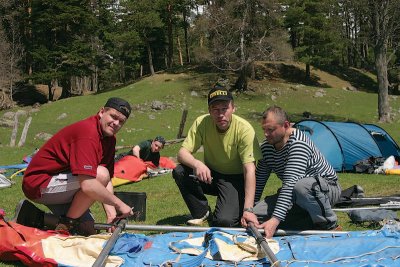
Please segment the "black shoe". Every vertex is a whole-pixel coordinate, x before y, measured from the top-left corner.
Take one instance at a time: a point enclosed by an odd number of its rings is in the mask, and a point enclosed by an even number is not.
[[[39,228],[39,229],[43,229],[44,225],[44,211],[41,210],[34,205],[34,204],[27,200],[21,200],[18,204],[15,211],[15,215],[13,219],[10,220],[13,221],[17,223],[25,226]]]

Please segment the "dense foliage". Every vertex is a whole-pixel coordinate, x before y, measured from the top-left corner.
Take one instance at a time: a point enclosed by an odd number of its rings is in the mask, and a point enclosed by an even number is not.
[[[1,25],[0,30],[0,40],[2,45],[0,53],[0,89],[13,97],[16,83],[43,84],[48,86],[48,99],[52,100],[55,88],[62,86],[62,97],[83,94],[87,91],[96,92],[128,83],[144,75],[154,75],[155,72],[193,63],[204,63],[224,71],[229,70],[237,73],[236,90],[247,90],[247,77],[254,77],[254,62],[261,60],[285,60],[292,59],[306,63],[305,82],[310,78],[310,66],[321,68],[352,67],[363,68],[376,73],[379,85],[376,90],[379,94],[379,115],[382,120],[389,120],[388,89],[395,91],[399,88],[398,53],[400,24],[398,20],[400,0],[386,0],[382,1],[366,0],[337,1],[297,0],[271,1],[261,0],[217,1],[193,0],[102,0],[67,0],[63,1],[49,0],[0,0]]]

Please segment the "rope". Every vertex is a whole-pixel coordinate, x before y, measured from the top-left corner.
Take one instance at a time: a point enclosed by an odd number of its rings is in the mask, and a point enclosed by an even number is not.
[[[17,175],[20,173],[25,171],[26,169],[27,168],[22,168],[24,169],[19,170],[11,175],[10,178],[11,179],[12,179]]]
[[[366,253],[360,255],[344,257],[333,259],[328,261],[324,261],[306,260],[293,260],[287,263],[289,264],[285,265],[288,266],[293,263],[299,262],[312,263],[318,263],[323,264],[336,263],[336,262],[345,260],[361,258],[365,256],[376,254],[381,252],[387,249],[392,248],[400,248],[400,246],[387,246],[377,251],[374,251]],[[273,264],[271,267],[274,266]]]

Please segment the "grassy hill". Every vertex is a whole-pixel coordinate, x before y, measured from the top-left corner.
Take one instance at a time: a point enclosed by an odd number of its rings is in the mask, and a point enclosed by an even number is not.
[[[18,163],[24,154],[29,154],[35,149],[42,145],[43,141],[36,137],[40,133],[54,133],[62,127],[96,113],[109,97],[116,96],[128,99],[134,108],[133,115],[118,136],[118,145],[131,145],[143,139],[162,133],[168,139],[176,138],[183,109],[189,109],[185,131],[189,126],[193,119],[200,114],[207,112],[206,95],[209,88],[222,74],[205,72],[198,69],[193,69],[177,73],[162,73],[142,80],[122,88],[93,95],[82,96],[65,99],[43,105],[36,109],[29,107],[22,108],[30,114],[20,117],[20,124],[17,139],[17,143],[27,116],[32,116],[32,122],[28,134],[26,144],[21,148],[12,148],[8,147],[12,128],[1,127],[0,136],[0,144],[2,151],[0,158],[0,165]],[[302,66],[298,64],[289,65],[285,63],[274,64],[270,63],[264,63],[256,69],[256,80],[250,81],[249,85],[250,91],[236,95],[237,113],[250,121],[257,130],[259,138],[263,139],[259,124],[259,119],[262,112],[267,106],[275,104],[285,108],[294,122],[303,118],[303,112],[310,112],[315,119],[341,121],[354,121],[366,123],[377,123],[377,94],[371,90],[371,86],[366,86],[364,81],[369,80],[372,86],[376,83],[369,73],[360,78],[363,72],[357,71],[358,75],[345,80],[349,75],[350,71],[341,77],[316,69],[312,70],[312,85],[307,85],[300,83],[295,83],[294,78],[301,82],[302,72]],[[390,96],[390,104],[392,109],[393,123],[379,124],[396,140],[400,140],[400,134],[396,127],[400,119],[400,101],[397,96]],[[155,110],[151,108],[152,101],[161,101],[164,106],[164,110]],[[228,74],[224,74],[232,83],[235,78]],[[59,118],[63,113],[66,118]],[[2,110],[0,117],[6,112]]]
[[[85,118],[96,113],[109,97],[116,96],[127,99],[133,105],[133,113],[117,137],[117,146],[133,145],[145,139],[161,135],[169,139],[175,139],[178,132],[183,109],[189,109],[184,133],[186,133],[193,120],[199,115],[207,112],[206,95],[211,85],[220,77],[229,78],[232,83],[235,78],[230,74],[208,72],[198,67],[172,73],[160,73],[118,89],[91,95],[69,98],[45,104],[36,109],[31,107],[16,108],[12,111],[26,110],[27,115],[21,115],[17,143],[26,118],[32,115],[32,122],[28,132],[26,143],[23,147],[9,147],[12,128],[0,126],[0,165],[15,164],[20,163],[24,155],[28,155],[45,142],[36,136],[41,133],[53,134],[64,126]],[[303,119],[303,112],[309,112],[315,120],[352,121],[377,124],[377,105],[376,82],[372,75],[358,70],[326,70],[312,69],[312,81],[306,83],[302,80],[303,66],[299,64],[276,63],[264,62],[256,66],[256,80],[249,81],[249,91],[235,95],[237,114],[249,120],[256,130],[259,140],[263,140],[263,134],[260,127],[261,114],[268,105],[279,105],[287,110],[293,122]],[[146,224],[184,224],[188,212],[170,174],[117,188],[118,191],[130,191],[147,192],[148,199]],[[344,188],[356,184],[362,185],[368,195],[388,195],[398,193],[399,176],[340,174],[340,182]],[[16,177],[14,186],[1,190],[0,208],[5,208],[7,216],[12,217],[17,201],[23,197],[20,187],[22,177]],[[380,124],[398,143],[400,140],[399,124],[400,118],[400,99],[396,96],[390,96],[390,102],[393,118],[393,123]],[[175,156],[179,148],[179,143],[166,147],[161,153],[166,156]],[[280,184],[274,177],[269,183],[265,193],[273,193]],[[360,229],[348,223],[346,215],[340,215],[341,224],[347,229]],[[98,205],[93,210],[99,222],[105,221],[101,209]],[[160,101],[164,108],[157,110],[152,108],[153,101]],[[4,115],[7,111],[1,111],[0,118]],[[215,199],[210,198],[211,205]]]

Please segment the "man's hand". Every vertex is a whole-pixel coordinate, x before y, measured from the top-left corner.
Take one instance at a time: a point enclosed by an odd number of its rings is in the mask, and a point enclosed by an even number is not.
[[[253,222],[255,226],[256,225],[260,225],[259,224],[257,217],[254,213],[246,211],[244,211],[241,219],[241,223],[243,227],[247,227],[249,222]]]
[[[268,239],[272,238],[275,233],[278,226],[280,222],[280,220],[274,217],[272,217],[272,218],[261,224],[258,228],[263,228],[265,232],[265,236],[267,240]]]
[[[194,167],[194,173],[198,179],[199,181],[209,184],[213,183],[212,182],[212,178],[210,169],[202,162],[199,160],[198,159]]]
[[[129,206],[122,202],[123,204],[122,206],[118,207],[118,211],[119,211],[118,215],[115,213],[113,213],[107,214],[107,223],[112,225],[108,230],[108,232],[114,232],[115,228],[115,225],[113,225],[121,219],[121,218],[125,218],[129,216],[133,215],[133,208],[129,207]]]
[[[122,202],[124,204],[119,207],[118,208],[119,213],[118,217],[123,218],[125,218],[133,215],[133,207],[131,207]]]

